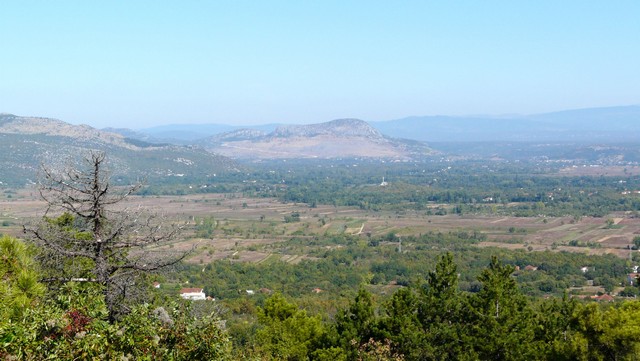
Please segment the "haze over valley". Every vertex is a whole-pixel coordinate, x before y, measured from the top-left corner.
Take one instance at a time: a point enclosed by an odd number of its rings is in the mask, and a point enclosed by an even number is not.
[[[255,360],[340,361],[385,360],[640,360],[640,33],[640,2],[628,0],[606,3],[571,0],[559,2],[378,2],[374,1],[150,2],[7,1],[0,8],[0,215],[0,360]]]

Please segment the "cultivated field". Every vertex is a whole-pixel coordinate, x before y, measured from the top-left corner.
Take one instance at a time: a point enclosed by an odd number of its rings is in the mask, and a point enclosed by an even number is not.
[[[500,247],[533,251],[550,250],[601,254],[610,253],[622,257],[630,257],[628,248],[635,236],[640,235],[640,219],[626,214],[613,214],[606,218],[576,217],[547,218],[539,217],[500,217],[467,215],[463,216],[451,215],[440,216],[426,215],[425,211],[374,212],[348,207],[337,207],[322,205],[312,208],[305,204],[286,204],[270,198],[246,198],[238,194],[199,194],[183,196],[162,196],[130,197],[122,206],[130,209],[141,207],[152,213],[163,215],[168,221],[185,224],[185,230],[173,246],[177,249],[188,248],[196,245],[198,250],[189,261],[204,264],[214,260],[227,259],[231,261],[266,262],[278,259],[295,263],[309,256],[305,253],[308,247],[284,248],[278,245],[289,239],[309,240],[318,239],[344,233],[364,238],[392,233],[401,236],[418,235],[428,232],[473,231],[486,235],[486,240],[477,245],[481,247]],[[0,232],[20,237],[22,233],[22,225],[40,217],[46,205],[38,199],[36,190],[23,190],[15,192],[4,192],[0,198]],[[198,237],[196,223],[211,217],[216,224],[210,237]],[[285,217],[296,213],[300,220],[285,222]]]

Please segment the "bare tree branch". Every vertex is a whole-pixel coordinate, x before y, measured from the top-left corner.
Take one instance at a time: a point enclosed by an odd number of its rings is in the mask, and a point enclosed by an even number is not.
[[[176,238],[181,227],[169,224],[164,219],[147,213],[142,209],[133,210],[118,208],[120,203],[140,188],[139,183],[123,189],[116,189],[111,186],[106,168],[106,153],[93,151],[84,160],[82,167],[72,167],[61,172],[43,167],[41,183],[39,188],[40,196],[47,204],[43,220],[33,227],[25,226],[24,230],[31,240],[42,248],[41,261],[53,274],[44,280],[48,282],[68,282],[72,281],[93,282],[102,285],[105,298],[112,320],[128,309],[126,302],[132,294],[139,294],[145,287],[137,281],[144,274],[177,264],[187,256],[189,252],[164,252],[165,246]]]

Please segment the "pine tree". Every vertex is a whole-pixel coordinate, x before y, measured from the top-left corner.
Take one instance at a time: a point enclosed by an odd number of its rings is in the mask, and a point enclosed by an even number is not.
[[[14,238],[6,236],[1,236],[0,242],[0,317],[14,319],[20,318],[24,311],[28,308],[33,306],[44,293],[45,287],[38,282],[39,275],[35,268],[35,263],[32,257],[32,251],[22,242]]]
[[[350,357],[355,357],[359,346],[364,344],[376,336],[376,324],[378,320],[376,318],[371,294],[362,286],[358,292],[354,300],[347,309],[340,310],[336,316],[335,329],[338,339],[336,343],[340,345],[344,350],[349,350]]]
[[[484,269],[478,279],[482,284],[482,289],[472,297],[470,312],[468,317],[472,323],[471,328],[474,346],[480,359],[503,360],[521,360],[528,359],[534,352],[535,348],[533,344],[534,336],[533,329],[532,310],[511,275],[514,270],[512,266],[501,264],[494,255],[488,268]]]
[[[474,355],[470,348],[465,345],[468,340],[467,330],[465,326],[466,320],[462,311],[466,308],[467,299],[458,291],[458,272],[451,253],[447,253],[441,256],[434,271],[429,272],[426,286],[423,290],[423,295],[419,310],[419,315],[425,334],[427,347],[434,349],[429,359],[445,360],[450,359],[473,359]]]

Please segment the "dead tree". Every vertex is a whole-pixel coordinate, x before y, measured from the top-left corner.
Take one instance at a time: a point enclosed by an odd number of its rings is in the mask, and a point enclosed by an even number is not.
[[[71,282],[92,282],[101,285],[111,321],[128,311],[128,304],[148,287],[140,281],[144,275],[178,263],[187,256],[188,252],[177,253],[169,249],[168,244],[175,239],[180,227],[172,225],[140,208],[134,209],[125,208],[122,202],[139,188],[139,184],[121,189],[112,187],[106,167],[106,153],[93,151],[84,160],[84,164],[60,172],[44,167],[40,187],[40,195],[47,205],[43,219],[33,227],[25,227],[25,233],[43,250],[40,259],[44,266],[51,273],[44,281],[53,284]]]

